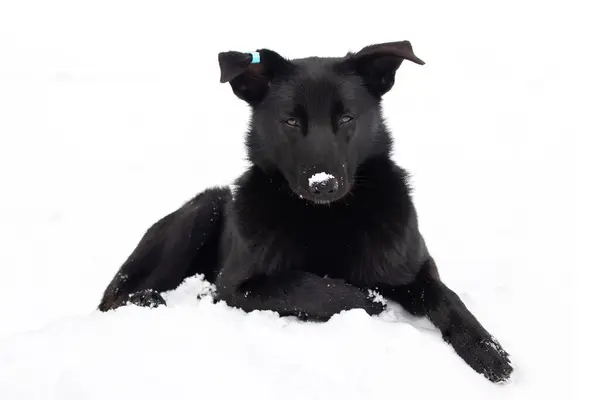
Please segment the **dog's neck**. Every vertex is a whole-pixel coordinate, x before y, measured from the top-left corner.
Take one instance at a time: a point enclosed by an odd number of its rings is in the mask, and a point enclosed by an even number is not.
[[[265,226],[288,227],[293,230],[302,227],[334,224],[342,220],[351,220],[383,226],[391,214],[404,224],[408,224],[413,209],[405,172],[386,156],[378,156],[370,159],[361,165],[354,179],[353,186],[348,194],[335,202],[324,204],[317,204],[301,197],[293,191],[281,173],[263,170],[254,164],[238,179],[231,211],[236,215],[236,219],[243,222],[241,228],[249,238],[260,235]]]

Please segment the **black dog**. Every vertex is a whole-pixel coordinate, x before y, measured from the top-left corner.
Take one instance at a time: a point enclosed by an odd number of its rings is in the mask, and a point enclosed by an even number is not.
[[[343,310],[360,308],[372,315],[383,312],[383,306],[369,295],[371,289],[400,304],[414,315],[427,316],[461,357],[475,370],[494,382],[507,381],[512,371],[508,355],[468,310],[458,296],[441,281],[435,264],[418,229],[417,216],[411,199],[406,173],[390,159],[392,140],[383,120],[380,107],[381,97],[393,87],[397,69],[405,59],[423,65],[408,41],[372,45],[340,58],[312,58],[289,60],[268,49],[247,53],[231,51],[218,54],[222,82],[229,82],[235,94],[252,107],[251,125],[246,140],[251,167],[237,180],[235,194],[227,188],[208,189],[156,223],[148,230],[105,291],[99,310],[106,311],[131,302],[144,307],[165,304],[159,293],[176,287],[187,277],[200,273],[217,286],[217,299],[247,311],[261,309],[313,320],[326,320]]]

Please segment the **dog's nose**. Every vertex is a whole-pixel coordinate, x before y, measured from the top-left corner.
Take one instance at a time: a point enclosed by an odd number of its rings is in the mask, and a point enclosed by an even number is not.
[[[319,173],[312,176],[309,180],[309,189],[311,194],[317,198],[325,198],[330,196],[334,194],[339,188],[339,184],[337,179],[331,175],[323,173]]]

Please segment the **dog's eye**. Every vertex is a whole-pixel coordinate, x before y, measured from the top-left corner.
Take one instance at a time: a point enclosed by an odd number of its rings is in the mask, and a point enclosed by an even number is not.
[[[350,122],[353,118],[351,116],[345,115],[340,118],[340,124],[344,124]]]
[[[285,121],[285,123],[289,126],[294,127],[298,127],[299,125],[299,121],[297,119],[293,118],[290,118]]]

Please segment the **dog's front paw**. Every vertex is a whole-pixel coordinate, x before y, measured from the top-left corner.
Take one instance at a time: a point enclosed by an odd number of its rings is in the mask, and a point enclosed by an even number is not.
[[[363,309],[368,315],[373,316],[381,314],[382,312],[386,310],[387,306],[382,296],[370,290],[357,289],[353,286],[349,285],[344,282],[346,288],[350,289],[351,293],[343,294],[343,293],[338,296],[346,301],[350,300],[348,305],[343,308],[346,309]]]
[[[133,304],[142,307],[155,308],[161,305],[166,305],[166,303],[162,296],[156,291],[151,289],[148,289],[143,291],[137,292],[130,295],[128,300],[128,304]]]
[[[384,303],[374,300],[370,298],[366,298],[365,302],[363,307],[367,314],[372,316],[374,315],[378,315],[385,311],[387,307]]]
[[[477,372],[484,375],[490,381],[496,383],[501,383],[507,381],[513,371],[508,353],[502,347],[495,338],[486,333],[482,335],[474,330],[470,329],[466,329],[459,332],[453,333],[449,339],[450,342],[456,351],[464,360],[468,364]]]

